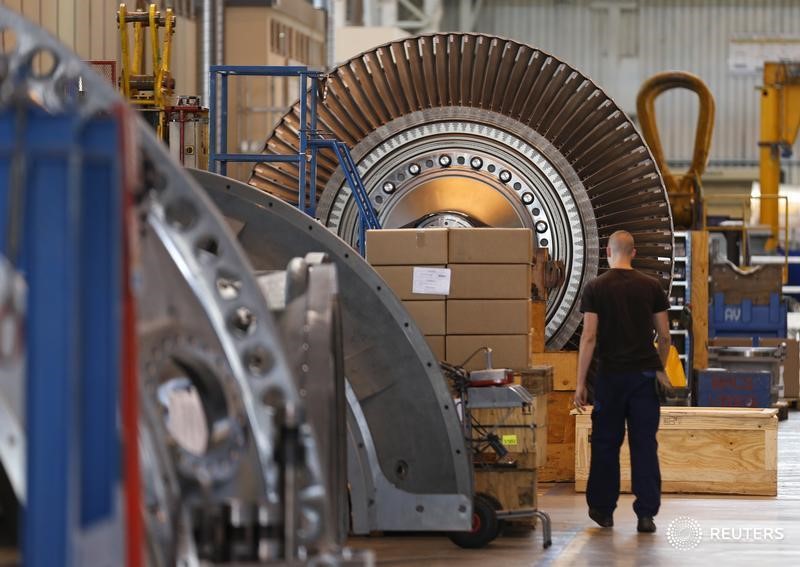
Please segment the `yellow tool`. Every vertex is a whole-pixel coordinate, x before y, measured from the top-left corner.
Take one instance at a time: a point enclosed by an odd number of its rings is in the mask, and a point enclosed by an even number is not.
[[[714,99],[708,87],[698,76],[685,72],[673,71],[656,74],[644,83],[637,96],[637,111],[642,133],[662,174],[667,189],[675,227],[682,229],[699,228],[704,217],[701,178],[707,163],[713,131],[715,110]],[[699,101],[699,110],[691,165],[684,175],[675,175],[667,165],[657,127],[654,104],[658,95],[675,88],[684,88],[697,94]]]
[[[171,48],[176,19],[172,9],[166,9],[163,15],[157,9],[156,4],[151,4],[147,11],[136,11],[128,12],[125,4],[121,4],[116,17],[120,34],[121,60],[121,82],[120,87],[127,100],[143,110],[156,113],[156,120],[153,121],[159,137],[164,140],[166,136],[166,107],[170,105],[175,83],[170,72]],[[145,73],[145,28],[149,29],[151,63],[150,74]],[[131,58],[128,29],[130,23],[133,27],[133,62]],[[159,29],[164,27],[164,32],[159,46]]]
[[[762,199],[760,207],[760,222],[770,226],[771,234],[765,248],[770,252],[777,247],[779,228],[779,204],[778,199],[780,179],[780,159],[791,154],[791,148],[797,137],[800,120],[800,63],[764,63],[764,83],[761,89],[761,117],[759,146],[760,150],[760,187]]]
[[[687,380],[683,365],[679,357],[678,351],[674,345],[671,344],[665,368],[665,372],[672,386],[685,388],[687,385]]]

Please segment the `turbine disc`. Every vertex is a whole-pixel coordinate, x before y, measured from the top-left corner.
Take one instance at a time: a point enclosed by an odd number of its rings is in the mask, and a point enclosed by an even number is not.
[[[552,257],[566,263],[565,283],[549,297],[547,312],[548,348],[561,348],[573,342],[581,319],[577,301],[586,282],[604,270],[606,240],[615,230],[626,229],[635,236],[637,248],[635,267],[659,279],[667,290],[672,273],[672,220],[664,184],[649,151],[630,120],[601,89],[571,66],[536,48],[492,36],[471,34],[433,34],[392,42],[360,55],[331,71],[319,109],[319,128],[348,144],[383,227],[468,226],[521,227],[533,228],[536,246],[548,248]],[[320,197],[317,215],[329,228],[354,245],[358,237],[357,209],[333,154],[322,153],[318,162],[317,193]],[[298,203],[296,166],[283,163],[259,163],[255,168],[249,183],[293,203]],[[299,102],[283,118],[266,143],[265,154],[290,154],[299,151]]]

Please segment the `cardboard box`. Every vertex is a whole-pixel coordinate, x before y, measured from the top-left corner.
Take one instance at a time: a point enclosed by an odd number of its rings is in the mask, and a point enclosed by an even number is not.
[[[448,299],[528,299],[531,295],[531,270],[529,264],[457,264],[451,263],[447,265],[451,270],[451,284]]]
[[[533,238],[531,229],[487,228],[462,228],[449,230],[449,263],[479,264],[486,263],[493,264],[531,264],[533,256]]]
[[[366,242],[366,260],[373,265],[442,265],[448,262],[448,229],[384,229],[367,231]]]
[[[397,296],[402,300],[443,300],[447,297],[443,295],[419,294],[413,293],[412,287],[414,266],[375,266],[374,269],[378,273]],[[436,266],[425,266],[444,268],[443,264]]]
[[[404,301],[403,304],[411,317],[415,321],[421,332],[425,335],[444,335],[446,318],[445,315],[445,301]]]
[[[436,336],[427,335],[425,338],[429,345],[436,359],[441,361],[446,359],[446,349],[445,336],[441,335],[434,335]]]
[[[658,453],[661,466],[662,491],[666,493],[701,493],[775,496],[777,492],[777,409],[673,407],[664,406],[661,410],[658,434]],[[585,492],[591,461],[591,407],[575,417],[575,491]],[[631,474],[627,438],[620,451],[621,491],[631,491]]]
[[[485,346],[492,348],[493,367],[500,368],[522,369],[529,367],[529,335],[447,335],[446,344],[447,361],[453,364],[461,364],[464,360],[478,349]],[[464,367],[468,370],[485,368],[485,357],[484,353],[479,353]]]
[[[536,353],[532,354],[532,363],[539,365],[551,365],[553,368],[553,390],[558,391],[562,391],[575,390],[577,385],[577,375],[578,351],[548,351],[550,352]]]
[[[531,327],[531,319],[530,300],[447,300],[447,335],[471,335],[475,334],[490,335],[494,334],[503,335],[521,334],[529,335]]]

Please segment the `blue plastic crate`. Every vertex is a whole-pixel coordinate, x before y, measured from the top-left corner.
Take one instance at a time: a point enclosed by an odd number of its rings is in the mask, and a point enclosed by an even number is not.
[[[700,371],[697,376],[696,383],[696,395],[697,405],[703,407],[741,407],[764,408],[771,407],[771,386],[772,374],[768,371],[734,371],[710,369]]]
[[[771,294],[769,304],[763,305],[753,304],[751,300],[745,300],[738,304],[725,304],[723,293],[715,293],[709,308],[709,337],[739,337],[743,336],[778,337],[786,337],[787,329],[787,304],[778,293]]]

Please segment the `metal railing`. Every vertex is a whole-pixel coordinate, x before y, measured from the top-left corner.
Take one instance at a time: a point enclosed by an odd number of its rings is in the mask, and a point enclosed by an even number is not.
[[[380,224],[347,145],[340,141],[326,136],[317,128],[317,106],[321,83],[325,77],[322,72],[310,70],[303,66],[230,66],[220,65],[210,67],[211,97],[210,112],[209,171],[226,176],[228,163],[243,162],[251,163],[278,162],[297,164],[298,170],[298,209],[313,217],[315,213],[317,198],[317,159],[319,150],[328,149],[335,154],[353,195],[360,217],[360,250],[363,256],[365,245],[365,233],[367,229],[380,229]],[[274,155],[259,153],[228,153],[228,81],[231,76],[274,77],[295,77],[299,80],[300,104],[299,148],[296,154]],[[309,166],[307,174],[306,162]]]

